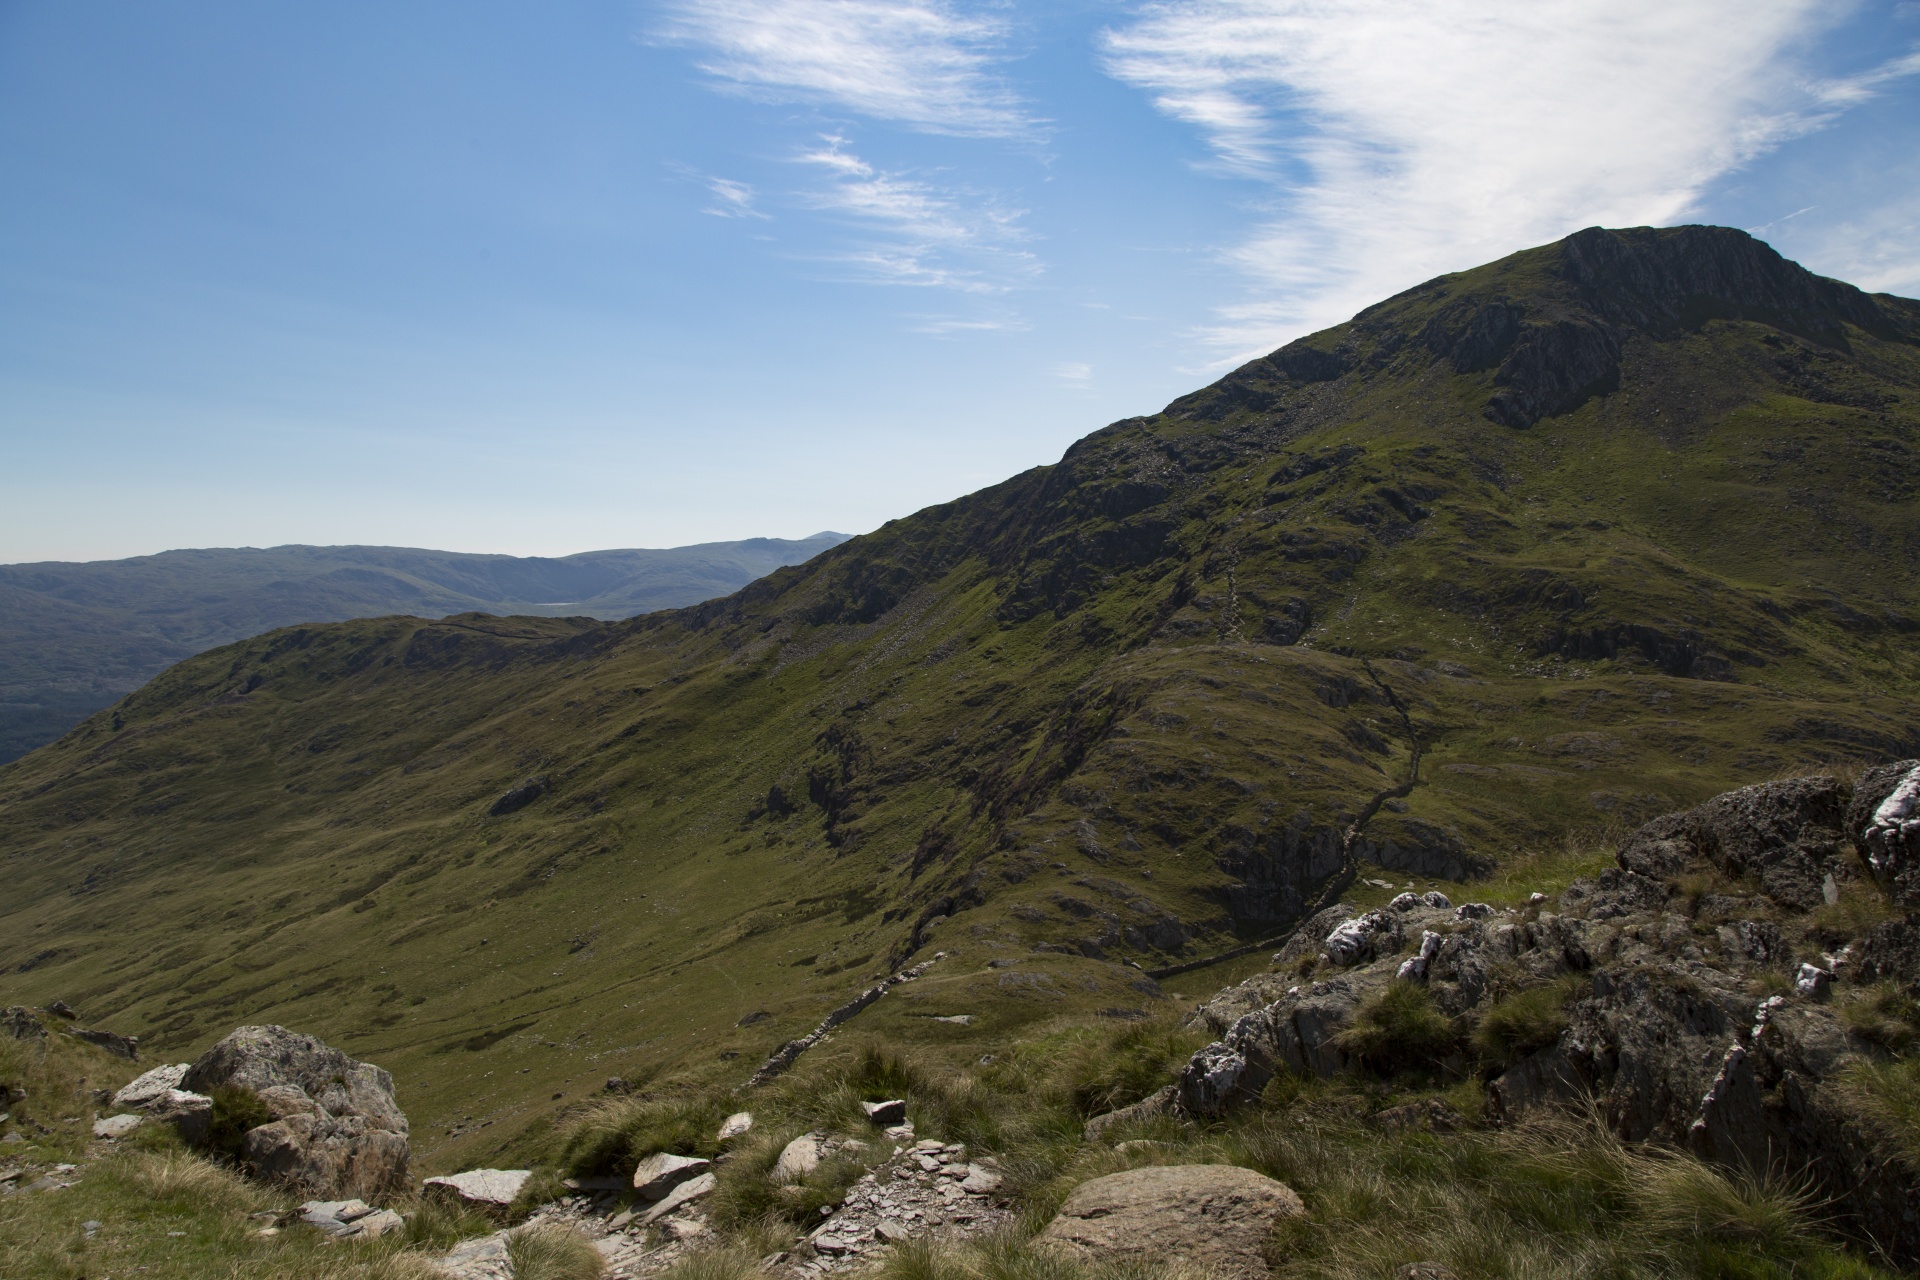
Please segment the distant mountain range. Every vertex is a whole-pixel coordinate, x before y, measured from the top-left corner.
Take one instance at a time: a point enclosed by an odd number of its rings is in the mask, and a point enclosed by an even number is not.
[[[113,561],[0,565],[0,761],[10,760],[55,739],[90,714],[138,688],[172,663],[214,647],[287,625],[398,615],[436,618],[464,612],[619,619],[723,596],[783,565],[800,564],[848,537],[826,531],[801,540],[760,538],[668,548],[592,551],[559,558],[521,557],[373,546],[193,549]]]

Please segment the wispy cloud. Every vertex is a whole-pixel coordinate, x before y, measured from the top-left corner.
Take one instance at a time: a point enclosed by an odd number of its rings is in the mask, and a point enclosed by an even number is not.
[[[1102,51],[1110,74],[1151,94],[1159,109],[1200,129],[1220,171],[1267,184],[1271,218],[1228,256],[1250,281],[1249,300],[1223,310],[1210,339],[1239,354],[1345,318],[1362,306],[1419,281],[1590,225],[1660,224],[1684,219],[1710,181],[1870,95],[1888,79],[1920,69],[1910,56],[1850,79],[1818,82],[1795,73],[1794,52],[1842,9],[1824,0],[1530,0],[1528,4],[1489,5],[1480,0],[1162,0],[1144,7],[1131,25],[1105,33]]]
[[[806,197],[816,208],[840,214],[868,234],[860,246],[834,255],[831,260],[855,278],[876,283],[940,287],[975,293],[998,293],[1030,280],[1039,269],[1036,257],[1018,246],[1027,236],[1019,224],[1023,211],[907,176],[882,171],[851,152],[847,138],[831,134],[821,139],[821,145],[798,156],[799,162],[823,170],[829,180]]]
[[[707,178],[707,187],[717,201],[702,211],[718,217],[737,218],[743,217],[764,219],[769,216],[755,207],[756,192],[749,183],[717,177]]]
[[[1010,137],[1031,131],[1036,123],[994,69],[1008,31],[1004,19],[996,13],[970,13],[938,0],[670,0],[660,35],[707,49],[701,68],[733,89],[779,99],[821,102],[926,132]]]

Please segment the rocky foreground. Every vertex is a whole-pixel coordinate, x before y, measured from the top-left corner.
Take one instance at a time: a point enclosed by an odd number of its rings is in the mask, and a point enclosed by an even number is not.
[[[1288,1184],[1227,1159],[1236,1116],[1267,1106],[1274,1085],[1316,1079],[1383,1082],[1416,1098],[1373,1117],[1386,1130],[1519,1132],[1546,1116],[1595,1117],[1620,1144],[1675,1153],[1760,1184],[1793,1184],[1838,1233],[1902,1268],[1920,1265],[1920,1154],[1909,1052],[1920,1029],[1920,760],[1870,768],[1854,783],[1819,775],[1754,785],[1646,824],[1620,845],[1615,868],[1506,908],[1408,891],[1370,911],[1337,904],[1302,925],[1265,973],[1219,992],[1187,1020],[1215,1037],[1155,1092],[1085,1120],[1073,1183],[1027,1246],[1087,1266],[1149,1262],[1237,1280],[1267,1280],[1287,1233],[1314,1215]],[[907,1097],[867,1097],[857,1103],[864,1124],[765,1134],[750,1109],[735,1110],[692,1147],[631,1151],[612,1173],[579,1174],[558,1185],[535,1169],[478,1169],[412,1183],[406,1122],[387,1073],[286,1027],[239,1027],[195,1062],[154,1067],[117,1090],[93,1128],[95,1158],[158,1128],[301,1203],[295,1209],[254,1214],[258,1238],[303,1231],[335,1243],[414,1239],[422,1205],[439,1202],[493,1228],[419,1256],[452,1280],[509,1280],[528,1271],[517,1250],[557,1231],[614,1280],[642,1280],[757,1238],[738,1199],[757,1188],[787,1216],[773,1247],[740,1264],[755,1273],[801,1277],[883,1268],[900,1248],[1009,1238],[1044,1186],[1010,1179],[1001,1153],[916,1133]],[[87,1178],[84,1161],[0,1172],[0,1194],[61,1192]],[[74,1013],[65,1007],[43,1014],[15,1007],[0,1017],[13,1040],[41,1044]],[[1477,1079],[1485,1114],[1465,1115],[1447,1099]],[[1615,1161],[1651,1178],[1680,1165]],[[1452,1274],[1425,1261],[1406,1275]]]

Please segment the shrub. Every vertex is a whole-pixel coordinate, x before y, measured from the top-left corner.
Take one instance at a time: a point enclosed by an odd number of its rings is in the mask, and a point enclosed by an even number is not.
[[[1396,979],[1361,1003],[1345,1028],[1333,1038],[1333,1044],[1343,1052],[1382,1072],[1429,1066],[1457,1047],[1459,1036],[1455,1023],[1436,1007],[1425,985]]]
[[[1521,991],[1497,1001],[1483,1014],[1472,1035],[1475,1048],[1489,1065],[1504,1066],[1557,1042],[1569,1023],[1567,1006],[1588,988],[1586,980],[1571,976],[1554,983]]]

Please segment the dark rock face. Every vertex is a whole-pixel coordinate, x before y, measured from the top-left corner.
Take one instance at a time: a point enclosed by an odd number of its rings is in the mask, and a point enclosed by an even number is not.
[[[1912,314],[1845,284],[1814,275],[1741,230],[1705,226],[1673,228],[1586,229],[1562,241],[1558,273],[1571,292],[1556,303],[1524,305],[1505,296],[1465,300],[1427,325],[1419,340],[1460,375],[1496,368],[1484,413],[1494,421],[1520,430],[1618,389],[1623,348],[1631,333],[1660,339],[1688,331],[1715,317],[1760,320],[1827,346],[1845,349],[1847,323],[1891,339],[1920,340]]]
[[[1709,865],[1730,876],[1756,879],[1776,904],[1807,911],[1826,901],[1827,884],[1855,875],[1851,862],[1843,858],[1842,813],[1846,800],[1846,789],[1833,778],[1821,777],[1762,784],[1721,795],[1689,811],[1652,820],[1633,834],[1619,852],[1619,860],[1624,868],[1651,877],[1673,877]]]
[[[1784,323],[1790,329],[1837,336],[1839,319],[1877,333],[1901,334],[1901,318],[1883,308],[1876,299],[1853,286],[1813,274],[1743,231],[1708,225],[1670,228],[1585,229],[1562,242],[1563,273],[1593,311],[1606,320],[1657,332],[1693,326],[1711,315],[1736,315]]]
[[[77,1029],[71,1032],[75,1037],[115,1055],[131,1061],[137,1061],[137,1037],[129,1037],[106,1031],[90,1029]]]
[[[345,1196],[379,1197],[403,1191],[408,1185],[409,1123],[394,1099],[391,1076],[379,1067],[357,1061],[313,1037],[272,1025],[237,1028],[193,1064],[182,1081],[183,1088],[206,1094],[223,1085],[253,1090],[276,1119],[246,1133],[242,1157],[256,1176],[322,1198]]]
[[[538,799],[549,790],[549,780],[545,775],[531,778],[501,795],[489,809],[489,816],[495,817],[504,816],[518,811]]]
[[[1861,987],[1890,980],[1920,994],[1920,916],[1881,923],[1826,954],[1835,925],[1808,917],[1837,879],[1867,879],[1862,862],[1879,853],[1887,865],[1873,877],[1897,901],[1905,891],[1905,846],[1868,833],[1905,830],[1900,788],[1920,774],[1911,760],[1868,772],[1855,792],[1831,777],[1801,778],[1743,788],[1645,824],[1619,850],[1620,867],[1571,885],[1553,906],[1503,911],[1405,894],[1384,910],[1361,915],[1341,907],[1318,914],[1276,957],[1277,969],[1222,992],[1194,1016],[1220,1038],[1194,1054],[1176,1083],[1175,1106],[1191,1116],[1218,1116],[1248,1102],[1279,1072],[1326,1075],[1368,1068],[1344,1047],[1360,1008],[1395,981],[1424,983],[1433,1007],[1463,1030],[1483,1020],[1507,991],[1547,987],[1562,993],[1561,1021],[1543,1024],[1551,1042],[1514,1043],[1514,1057],[1487,1063],[1489,1118],[1510,1123],[1541,1107],[1592,1107],[1623,1140],[1663,1143],[1750,1173],[1805,1176],[1849,1225],[1907,1267],[1920,1260],[1920,1171],[1889,1155],[1853,1091],[1854,1068],[1888,1052],[1844,1012]],[[1735,882],[1707,892],[1682,893],[1675,880],[1711,869]],[[1791,994],[1762,995],[1810,953]],[[1862,845],[1860,861],[1847,846],[1849,833]]]

